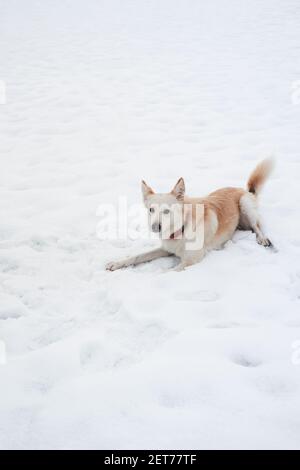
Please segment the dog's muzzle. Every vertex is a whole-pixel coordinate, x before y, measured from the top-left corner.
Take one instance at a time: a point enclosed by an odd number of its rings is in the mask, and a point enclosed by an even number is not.
[[[161,224],[159,223],[153,223],[151,228],[153,232],[157,233],[161,232]]]

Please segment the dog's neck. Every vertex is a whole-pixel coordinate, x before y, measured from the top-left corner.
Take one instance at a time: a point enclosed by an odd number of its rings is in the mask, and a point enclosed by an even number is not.
[[[169,240],[177,240],[183,238],[184,230],[185,232],[185,227],[188,223],[188,217],[189,213],[190,212],[186,213],[184,218],[182,227],[170,235]]]

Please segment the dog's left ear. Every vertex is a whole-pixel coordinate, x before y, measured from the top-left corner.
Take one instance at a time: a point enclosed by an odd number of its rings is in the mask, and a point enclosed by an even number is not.
[[[182,201],[183,201],[185,193],[185,184],[183,178],[180,178],[172,190],[171,193],[175,196],[177,200]]]
[[[149,195],[154,194],[154,192],[151,187],[147,185],[147,184],[143,179],[142,181],[142,185],[141,183],[143,198],[145,203]]]

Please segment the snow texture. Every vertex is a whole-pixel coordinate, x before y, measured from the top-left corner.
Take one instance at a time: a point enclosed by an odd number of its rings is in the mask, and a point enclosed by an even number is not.
[[[221,448],[299,448],[300,436],[300,323],[300,225],[299,209],[300,143],[300,98],[296,85],[300,78],[300,6],[298,0],[205,1],[193,0],[0,0],[0,79],[6,83],[6,104],[0,104],[0,339],[5,343],[7,363],[0,366],[0,447],[8,449],[53,448],[173,448],[206,449]],[[238,232],[223,250],[213,252],[200,263],[181,273],[162,273],[175,262],[168,258],[113,273],[104,271],[105,262],[144,251],[157,242],[141,240],[101,241],[96,235],[98,205],[127,196],[130,203],[141,202],[140,181],[143,177],[157,191],[169,191],[181,175],[185,178],[188,195],[202,196],[221,186],[243,186],[257,162],[273,153],[278,165],[261,196],[260,207],[266,232],[278,249],[277,254],[258,245],[251,232]]]

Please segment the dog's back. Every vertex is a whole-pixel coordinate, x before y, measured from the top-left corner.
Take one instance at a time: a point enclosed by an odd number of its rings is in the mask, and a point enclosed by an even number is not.
[[[259,243],[268,245],[269,240],[263,237],[258,219],[257,202],[256,198],[267,178],[270,174],[273,167],[273,160],[267,159],[258,164],[251,174],[247,183],[247,189],[231,187],[223,188],[217,190],[202,198],[185,198],[185,203],[194,204],[204,204],[205,240],[205,244],[207,248],[216,248],[222,246],[227,240],[231,239],[234,233],[237,228],[248,230],[251,229],[256,233]]]

